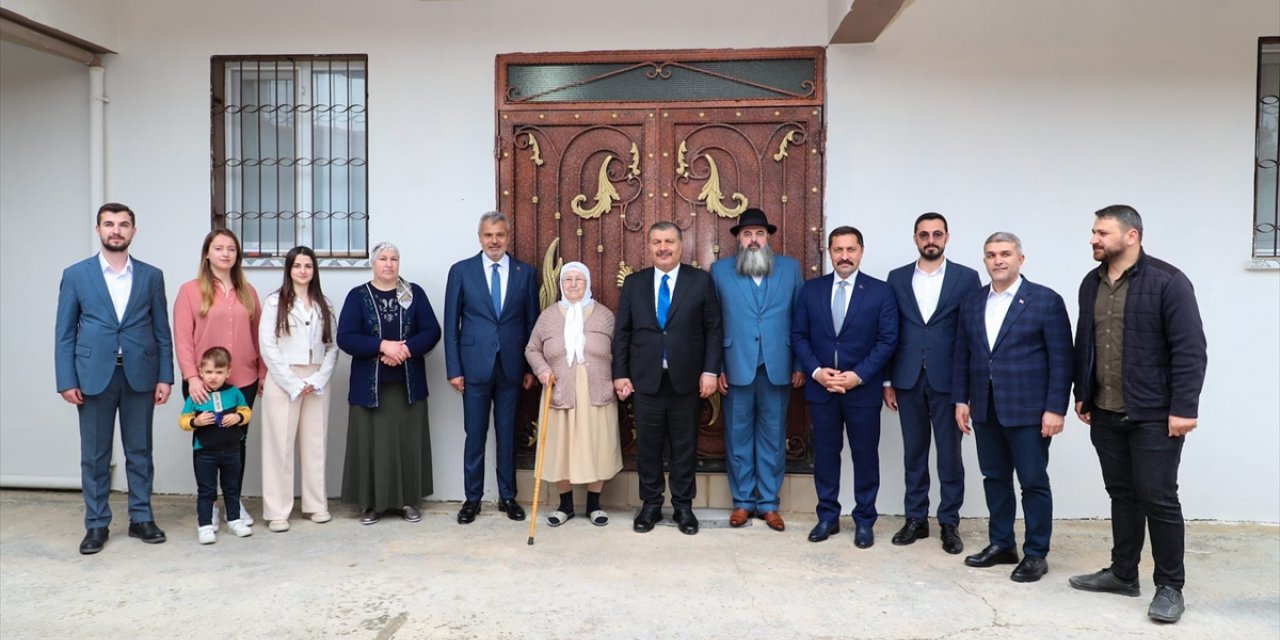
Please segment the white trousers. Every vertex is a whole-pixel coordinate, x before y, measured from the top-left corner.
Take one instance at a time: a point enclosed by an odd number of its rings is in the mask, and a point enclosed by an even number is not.
[[[316,394],[302,395],[295,400],[268,375],[257,416],[261,418],[262,477],[264,516],[266,520],[287,520],[293,508],[295,450],[301,466],[301,506],[304,513],[328,512],[325,473],[329,396]],[[297,376],[305,378],[318,370],[320,365],[294,365],[290,367]]]

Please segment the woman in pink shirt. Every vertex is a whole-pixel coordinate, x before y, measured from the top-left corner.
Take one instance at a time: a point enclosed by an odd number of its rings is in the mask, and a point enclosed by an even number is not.
[[[209,392],[199,376],[199,356],[213,346],[225,347],[232,355],[228,382],[240,389],[251,408],[257,397],[260,383],[266,372],[258,350],[258,328],[261,309],[257,292],[248,282],[243,273],[240,243],[232,231],[216,228],[204,238],[198,277],[182,285],[177,296],[173,315],[175,352],[183,380],[182,387],[183,395],[199,403],[207,400]],[[242,519],[248,524],[254,523],[243,503],[241,507]],[[243,485],[243,471],[246,451],[243,440],[240,451]],[[215,511],[214,522],[217,527],[217,515]]]

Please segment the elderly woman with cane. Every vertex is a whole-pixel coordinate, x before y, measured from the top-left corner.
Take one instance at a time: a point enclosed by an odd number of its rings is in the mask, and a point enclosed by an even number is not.
[[[546,519],[551,527],[559,526],[575,516],[572,484],[587,484],[587,512],[591,523],[601,527],[608,523],[608,515],[600,506],[600,496],[604,481],[614,477],[622,467],[618,428],[618,414],[611,376],[611,347],[614,325],[614,313],[592,299],[590,271],[583,263],[573,262],[562,266],[559,276],[561,300],[543,311],[534,327],[525,355],[534,373],[543,385],[554,384],[546,420],[542,428],[546,430],[545,459],[541,480],[557,483],[560,499],[559,508]]]

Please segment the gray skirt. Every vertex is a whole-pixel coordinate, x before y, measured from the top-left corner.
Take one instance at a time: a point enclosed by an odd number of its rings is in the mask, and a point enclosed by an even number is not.
[[[422,498],[433,493],[428,404],[426,397],[410,405],[407,401],[407,392],[404,383],[388,383],[381,386],[379,392],[380,406],[374,409],[350,405],[342,491],[342,501],[356,505],[361,509],[385,510],[418,505]]]

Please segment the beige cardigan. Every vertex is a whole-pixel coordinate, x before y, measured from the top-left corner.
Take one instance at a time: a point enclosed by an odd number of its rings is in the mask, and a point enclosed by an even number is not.
[[[557,303],[544,310],[539,317],[525,351],[526,358],[535,375],[540,376],[549,369],[556,378],[551,403],[552,408],[571,409],[575,407],[575,377],[567,361],[563,334],[565,322],[564,310]],[[584,321],[586,337],[584,352],[588,378],[588,389],[591,405],[602,406],[615,401],[611,372],[612,354],[611,348],[615,319],[613,313],[597,301],[590,309]]]

